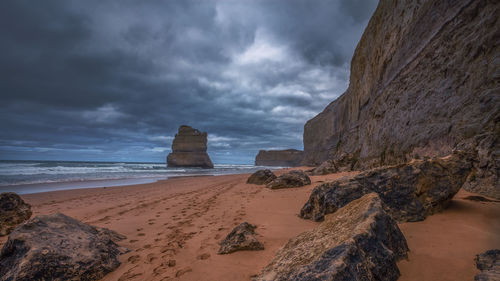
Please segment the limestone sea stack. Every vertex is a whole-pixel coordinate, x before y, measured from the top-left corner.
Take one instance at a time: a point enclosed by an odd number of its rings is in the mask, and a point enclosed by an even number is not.
[[[468,181],[468,189],[493,197],[500,198],[500,126],[499,55],[500,49],[499,25],[500,1],[472,0],[447,1],[435,0],[421,1],[405,0],[397,1],[381,0],[356,48],[351,64],[350,85],[344,94],[330,104],[318,115],[306,123],[304,129],[304,165],[318,165],[327,160],[339,160],[346,155],[353,161],[342,160],[356,170],[403,163],[413,159],[446,156],[455,148],[474,153],[474,170]],[[341,169],[341,165],[332,166],[332,170]]]
[[[298,150],[294,149],[288,149],[286,150],[270,150],[268,151],[264,150],[260,150],[255,159],[255,166],[276,166],[291,167],[300,166],[303,158],[303,151]]]
[[[207,132],[202,132],[189,126],[183,125],[180,126],[172,144],[172,152],[167,157],[167,167],[189,167],[212,168],[214,167],[212,162],[207,152]]]

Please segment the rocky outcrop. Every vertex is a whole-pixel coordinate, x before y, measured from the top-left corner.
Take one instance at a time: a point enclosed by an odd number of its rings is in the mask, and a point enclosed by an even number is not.
[[[286,150],[271,150],[267,151],[263,150],[260,150],[255,159],[255,166],[272,166],[291,167],[300,166],[303,158],[303,151],[292,149]]]
[[[306,123],[304,129],[304,165],[318,165],[329,159],[336,160],[347,154],[356,164],[354,169],[364,169],[407,162],[413,159],[422,159],[447,155],[455,148],[473,152],[475,175],[468,178],[471,182],[469,189],[499,199],[500,185],[499,137],[500,133],[500,61],[497,56],[500,51],[499,20],[500,6],[498,1],[479,0],[475,1],[467,0],[448,1],[432,0],[419,1],[407,0],[397,1],[381,0],[368,25],[355,51],[351,64],[350,84],[346,92],[328,106],[318,115]]]
[[[29,219],[32,215],[31,206],[23,201],[20,196],[15,193],[9,192],[5,193],[0,193],[0,236],[4,236],[7,235],[14,230],[15,227],[21,223]]]
[[[489,281],[500,280],[500,250],[496,249],[497,250],[489,250],[483,253],[476,256],[475,261],[477,267],[481,272],[475,276],[474,281]]]
[[[97,228],[80,222],[72,218],[59,213],[60,214],[38,216],[28,221],[14,230],[9,236],[1,251],[0,262],[0,281],[16,280],[20,281],[37,280],[97,280],[117,268],[120,264],[118,257],[123,251],[113,240],[125,238],[110,230]]]
[[[172,152],[167,157],[167,167],[190,167],[213,168],[213,164],[207,152],[207,132],[202,132],[189,126],[183,125],[180,126],[177,134],[176,134],[172,144]]]
[[[465,181],[471,169],[471,165],[466,156],[458,152],[446,157],[423,161],[419,160],[411,163],[377,168],[361,173],[353,177],[323,184],[315,187],[308,200],[299,214],[303,218],[321,221],[325,214],[332,213],[354,200],[368,193],[375,192],[379,194],[386,212],[399,222],[423,220],[429,215],[444,209],[453,197],[459,190]]]
[[[286,173],[278,177],[267,184],[266,187],[272,189],[290,188],[295,187],[300,187],[306,185],[311,184],[311,180],[310,179],[305,172],[304,172],[300,170],[293,170],[291,171]]]
[[[254,173],[247,179],[247,183],[260,185],[267,184],[273,180],[277,178],[271,170],[267,169],[263,170],[259,170]]]
[[[407,255],[408,247],[405,239],[394,220],[384,212],[381,201],[375,193],[371,193],[351,202],[332,215],[327,216],[324,222],[314,229],[303,233],[292,239],[282,248],[278,250],[273,260],[263,270],[256,280],[298,280],[330,280],[334,281],[355,280],[397,280],[400,274],[396,262]]]
[[[347,171],[351,171],[356,168],[357,160],[352,158],[348,154],[344,154],[335,159],[330,159],[325,161],[317,167],[311,171],[311,175],[323,175],[340,172]]]
[[[264,246],[256,239],[254,230],[257,227],[246,222],[244,222],[233,229],[227,236],[224,240],[220,242],[220,248],[217,254],[227,254],[232,253],[236,251],[249,250],[263,250]]]

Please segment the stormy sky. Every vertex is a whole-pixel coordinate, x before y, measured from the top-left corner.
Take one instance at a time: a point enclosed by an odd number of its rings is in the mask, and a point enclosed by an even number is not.
[[[49,0],[45,1],[5,0],[0,5],[0,159],[127,161],[164,162],[178,127],[184,123],[209,133],[208,151],[214,163],[252,163],[259,149],[302,148],[303,125],[343,92],[348,85],[350,61],[356,45],[377,4],[377,0],[324,0],[212,1],[208,0],[146,1]]]

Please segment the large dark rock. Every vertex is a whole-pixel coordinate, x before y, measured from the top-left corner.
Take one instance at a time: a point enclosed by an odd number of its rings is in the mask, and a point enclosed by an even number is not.
[[[255,159],[255,166],[272,166],[291,167],[300,166],[303,158],[303,151],[292,149],[286,150],[270,150],[268,151],[264,150],[260,150]]]
[[[259,170],[254,173],[247,179],[247,183],[251,184],[255,184],[259,185],[266,184],[277,178],[271,170],[267,169],[263,170]]]
[[[308,177],[306,173],[300,170],[293,170],[291,171],[286,173],[278,177],[267,184],[266,187],[272,189],[276,189],[296,187],[300,187],[306,185],[311,184],[310,178]]]
[[[167,167],[190,167],[213,168],[213,164],[207,152],[207,132],[202,132],[189,126],[183,125],[180,126],[177,134],[176,134],[172,144],[172,152],[167,157]]]
[[[317,186],[312,192],[308,201],[303,207],[300,213],[300,217],[318,221],[322,220],[325,214],[332,213],[352,201],[368,193],[374,192],[378,193],[383,203],[384,209],[395,219],[401,222],[422,220],[429,215],[445,208],[464,183],[471,169],[471,165],[466,155],[458,152],[446,157],[423,161],[419,160],[406,164],[378,168],[363,172],[354,177],[346,178]]]
[[[408,247],[405,238],[392,218],[384,212],[381,202],[376,193],[371,193],[353,201],[339,210],[334,214],[327,216],[324,222],[314,229],[303,233],[289,240],[285,246],[276,252],[274,259],[263,270],[256,280],[276,281],[295,280],[324,280],[337,281],[360,280],[397,280],[400,274],[396,264],[398,260],[407,256]]]
[[[496,281],[500,280],[500,250],[496,249],[494,250],[489,250],[483,253],[476,256],[475,261],[477,267],[481,272],[475,276],[474,281]]]
[[[0,193],[0,236],[4,236],[9,234],[16,226],[25,221],[29,219],[32,215],[31,206],[23,201],[20,196],[15,193],[10,192],[6,193]]]
[[[346,92],[330,104],[319,114],[304,125],[304,165],[319,165],[326,160],[337,160],[345,153],[357,163],[355,168],[361,170],[382,166],[405,163],[411,159],[446,156],[455,148],[475,153],[474,172],[467,190],[500,199],[500,94],[499,86],[500,52],[499,26],[500,2],[488,0],[459,0],[453,1],[431,0],[425,1],[403,0],[395,1],[381,0],[356,48],[351,64],[350,84]]]
[[[85,224],[65,215],[60,214],[38,216],[28,221],[14,230],[9,236],[1,251],[0,260],[0,281],[55,280],[97,280],[117,268],[120,264],[118,257],[123,251],[113,240],[125,238],[111,230],[98,228]]]
[[[227,254],[232,253],[236,251],[249,250],[263,250],[264,246],[256,239],[254,230],[257,227],[246,222],[244,222],[233,229],[227,236],[224,240],[220,242],[220,248],[217,254]]]

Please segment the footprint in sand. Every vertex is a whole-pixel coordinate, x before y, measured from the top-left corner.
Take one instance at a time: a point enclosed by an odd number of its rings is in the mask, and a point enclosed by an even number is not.
[[[205,260],[209,258],[210,258],[210,254],[208,253],[204,253],[200,255],[197,257],[199,260]]]
[[[190,267],[186,267],[182,269],[177,271],[175,276],[178,277],[179,277],[189,272],[192,272],[192,269]]]
[[[133,264],[134,264],[140,261],[140,255],[134,255],[128,258],[128,262],[132,263]]]

